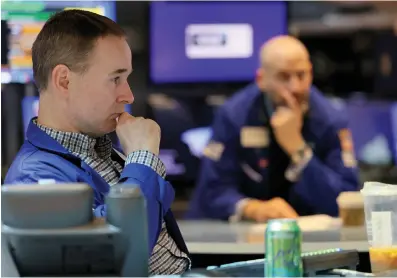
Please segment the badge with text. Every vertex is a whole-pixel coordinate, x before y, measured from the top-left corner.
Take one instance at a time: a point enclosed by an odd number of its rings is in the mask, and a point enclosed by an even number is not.
[[[268,130],[264,127],[250,127],[248,126],[241,129],[240,140],[242,146],[248,148],[260,148],[267,147],[269,144],[269,135]]]
[[[338,136],[340,141],[342,151],[352,151],[354,150],[353,145],[352,137],[351,133],[349,129],[345,128],[346,129],[342,129],[338,132]]]
[[[338,135],[340,142],[342,152],[341,155],[343,163],[345,167],[356,167],[357,163],[354,152],[354,147],[351,133],[349,129],[345,128],[346,129],[341,129],[338,133]]]
[[[214,141],[210,141],[203,151],[203,155],[208,158],[214,161],[218,161],[221,157],[223,153],[224,149],[224,145],[222,143]]]

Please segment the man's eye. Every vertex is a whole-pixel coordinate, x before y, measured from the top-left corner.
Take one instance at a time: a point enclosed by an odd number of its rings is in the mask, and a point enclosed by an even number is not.
[[[113,80],[113,81],[116,85],[119,84],[120,78],[121,77],[115,77]]]
[[[299,80],[303,80],[305,78],[306,74],[306,72],[304,71],[299,71],[298,73],[297,71],[297,76]]]
[[[280,73],[279,75],[279,79],[282,81],[288,81],[290,77],[291,76],[287,73]]]

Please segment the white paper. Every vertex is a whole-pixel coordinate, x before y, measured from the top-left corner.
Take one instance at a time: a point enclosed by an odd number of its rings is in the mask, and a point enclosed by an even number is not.
[[[314,215],[312,216],[305,216],[297,218],[297,222],[302,232],[323,231],[333,229],[339,229],[342,225],[342,221],[338,218],[334,218],[327,215]],[[250,232],[255,233],[264,233],[266,228],[266,224],[254,224],[250,230]]]

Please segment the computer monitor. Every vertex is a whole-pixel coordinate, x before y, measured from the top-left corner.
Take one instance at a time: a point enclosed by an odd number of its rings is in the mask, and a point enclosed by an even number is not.
[[[30,120],[34,117],[38,116],[39,102],[39,97],[33,96],[27,96],[29,97],[24,97],[22,101],[22,115],[23,123],[24,133],[26,133]]]
[[[105,200],[107,212],[106,218],[93,218],[92,208],[94,197],[93,190],[86,184],[78,184],[56,183],[46,180],[36,184],[3,185],[1,189],[2,247],[2,276],[9,277],[17,277],[32,276],[36,277],[53,276],[64,277],[68,276],[125,277],[148,277],[148,268],[149,254],[147,214],[144,196],[137,186],[120,184],[112,186]]]
[[[167,173],[167,178],[176,186],[180,185],[185,186],[194,185],[200,165],[200,161],[202,150],[209,139],[210,135],[210,128],[213,118],[214,113],[217,107],[206,102],[206,97],[184,98],[172,98],[166,97],[170,99],[166,101],[159,101],[159,105],[151,103],[150,108],[152,111],[152,119],[158,123],[161,129],[160,156],[165,165]],[[155,94],[152,98],[158,97]]]
[[[2,1],[1,14],[2,20],[5,20],[10,31],[8,42],[9,46],[8,59],[8,63],[7,67],[2,66],[2,83],[8,83],[12,82],[19,83],[27,83],[33,81],[31,49],[33,43],[44,24],[54,12],[60,11],[71,8],[78,8],[92,11],[110,18],[116,21],[115,1],[14,1],[11,0],[7,1]]]
[[[150,3],[150,79],[155,84],[178,83],[215,82],[244,82],[253,80],[258,63],[258,53],[261,45],[271,37],[282,34],[286,34],[288,29],[287,20],[287,3],[283,1],[243,1],[237,2],[229,1],[225,2],[171,1],[160,1]]]
[[[379,101],[351,101],[347,103],[347,111],[349,119],[349,124],[352,134],[356,157],[359,162],[362,162],[368,165],[392,165],[397,163],[396,143],[397,143],[396,123],[397,118],[393,119],[393,111],[396,112],[396,103]]]
[[[8,65],[8,51],[9,53],[8,47],[9,29],[6,21],[2,19],[1,22],[1,63],[2,67]]]

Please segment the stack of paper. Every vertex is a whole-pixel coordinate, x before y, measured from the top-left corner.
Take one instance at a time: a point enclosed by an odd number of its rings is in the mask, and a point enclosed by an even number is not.
[[[297,222],[302,232],[322,231],[333,230],[339,229],[342,225],[342,222],[340,218],[334,218],[327,215],[315,215],[311,216],[298,217]],[[255,233],[259,233],[263,234],[266,228],[266,224],[255,224],[250,228],[250,232]]]

